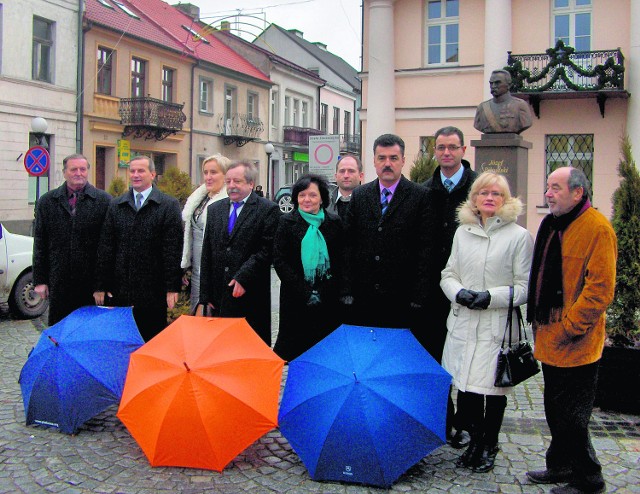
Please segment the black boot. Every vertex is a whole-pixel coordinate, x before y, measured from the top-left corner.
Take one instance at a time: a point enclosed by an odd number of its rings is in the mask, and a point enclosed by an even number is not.
[[[456,466],[461,467],[471,467],[473,463],[475,457],[476,459],[479,453],[482,449],[481,437],[476,433],[472,433],[470,441],[468,447],[456,461]]]
[[[474,472],[481,473],[488,472],[494,468],[495,459],[499,449],[498,444],[492,445],[486,445],[479,449],[477,455],[472,461],[472,469]]]

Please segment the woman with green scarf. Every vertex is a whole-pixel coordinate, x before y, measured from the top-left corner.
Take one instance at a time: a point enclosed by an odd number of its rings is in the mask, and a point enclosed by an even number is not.
[[[295,209],[292,213],[281,216],[274,241],[274,266],[281,281],[280,294],[280,318],[279,331],[274,350],[284,360],[291,361],[321,340],[339,325],[339,282],[341,275],[341,254],[343,247],[343,227],[339,217],[325,210],[330,201],[327,181],[321,176],[309,174],[300,178],[292,187],[292,200]]]

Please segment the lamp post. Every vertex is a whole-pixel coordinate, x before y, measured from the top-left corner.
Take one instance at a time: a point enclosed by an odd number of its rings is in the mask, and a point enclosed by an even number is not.
[[[271,173],[271,156],[274,151],[274,145],[270,142],[265,143],[265,151],[267,155],[267,172],[266,195],[267,198],[272,199],[273,195],[271,188],[272,188]]]
[[[49,148],[45,133],[48,127],[47,121],[42,117],[34,117],[31,122],[31,130],[35,137],[37,145],[41,146],[43,148],[48,151]],[[36,176],[36,188],[35,201],[37,202],[39,198],[40,194],[40,176]]]

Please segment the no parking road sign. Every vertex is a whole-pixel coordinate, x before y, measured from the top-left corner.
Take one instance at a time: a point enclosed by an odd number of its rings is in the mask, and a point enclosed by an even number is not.
[[[24,165],[27,172],[32,176],[40,176],[48,171],[50,164],[50,156],[47,150],[41,146],[32,146],[27,152],[24,159]]]
[[[323,176],[329,180],[333,180],[336,166],[339,154],[339,135],[320,135],[318,136],[309,136],[309,171]]]

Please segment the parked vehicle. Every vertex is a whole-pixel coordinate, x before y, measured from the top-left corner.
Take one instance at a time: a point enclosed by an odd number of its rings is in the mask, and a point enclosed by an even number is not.
[[[48,307],[48,302],[35,293],[34,289],[32,273],[33,238],[11,233],[0,223],[0,303],[8,303],[10,309],[14,316],[22,318],[34,318],[43,314]]]
[[[292,191],[293,184],[286,184],[279,189],[276,193],[274,200],[277,204],[283,213],[289,213],[293,211],[294,207],[292,201],[291,191]],[[336,191],[337,185],[331,182],[329,185],[329,189],[331,196]]]

